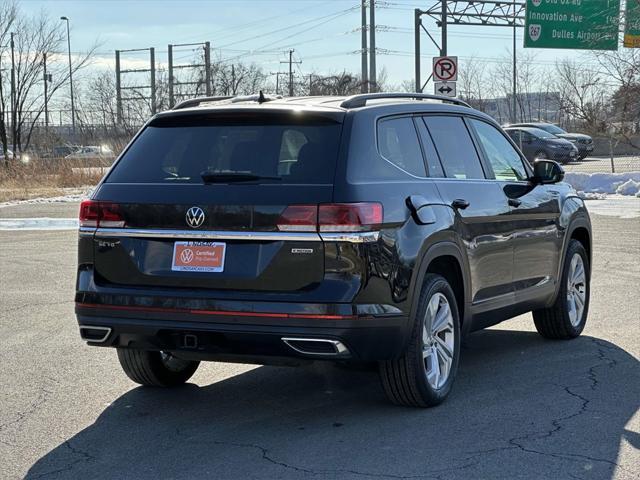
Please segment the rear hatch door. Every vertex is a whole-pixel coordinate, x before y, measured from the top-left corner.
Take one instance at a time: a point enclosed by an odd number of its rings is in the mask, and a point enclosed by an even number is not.
[[[238,111],[174,114],[159,117],[146,127],[117,162],[93,199],[109,211],[95,233],[95,270],[99,280],[118,285],[290,292],[311,288],[324,278],[324,248],[316,229],[316,204],[332,202],[333,183],[342,126],[340,117],[312,113],[256,109]]]

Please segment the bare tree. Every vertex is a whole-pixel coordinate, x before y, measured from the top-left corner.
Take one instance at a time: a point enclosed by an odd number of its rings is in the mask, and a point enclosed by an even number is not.
[[[556,88],[559,94],[560,107],[565,114],[582,122],[585,128],[592,133],[606,131],[607,109],[608,101],[606,81],[600,72],[587,68],[573,60],[566,59],[556,63]]]
[[[490,83],[487,77],[487,72],[486,64],[479,61],[474,56],[464,62],[461,66],[459,76],[459,81],[460,97],[475,108],[485,112],[487,105],[487,99],[491,92],[487,87]]]
[[[267,77],[263,70],[254,63],[248,64],[238,62],[229,64],[217,63],[214,68],[212,77],[213,81],[213,91],[217,94],[234,96],[251,94],[255,93],[264,88]]]
[[[615,87],[609,89],[611,96],[611,117],[617,125],[617,133],[621,136],[620,140],[640,150],[640,143],[631,136],[640,131],[640,52],[636,49],[629,48],[616,51],[596,52],[594,55],[602,71],[602,75],[611,79]]]
[[[8,144],[6,118],[10,113],[12,109],[8,100],[9,92],[10,87],[5,86],[5,77],[4,72],[10,70],[3,68],[3,59],[6,58],[5,54],[9,52],[9,43],[10,33],[18,15],[18,11],[17,4],[13,1],[0,3],[0,142],[2,146],[3,155],[7,164],[8,162]]]
[[[15,120],[15,136],[12,140],[18,150],[26,149],[30,142],[32,133],[44,110],[45,101],[43,88],[45,60],[47,54],[47,72],[52,75],[52,81],[48,89],[49,98],[68,82],[70,73],[64,56],[54,53],[64,51],[66,41],[65,32],[61,23],[56,21],[43,12],[33,17],[25,17],[14,2],[9,5],[9,13],[13,13],[14,19],[8,26],[14,34],[15,48],[15,94],[14,98]],[[72,62],[71,73],[75,73],[87,65],[97,46],[94,46],[86,53],[75,58]],[[4,44],[7,36],[7,31],[0,39],[0,44]],[[6,97],[6,88],[3,92]],[[0,30],[0,35],[4,33]]]

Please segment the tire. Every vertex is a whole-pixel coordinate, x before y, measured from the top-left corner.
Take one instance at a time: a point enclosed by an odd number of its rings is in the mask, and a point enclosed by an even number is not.
[[[156,351],[147,351],[135,349],[119,348],[117,350],[118,359],[122,368],[128,377],[133,381],[144,386],[165,387],[174,387],[185,383],[195,372],[199,366],[199,362],[195,361],[182,360],[167,353]]]
[[[541,150],[541,151],[536,152],[534,159],[548,159],[549,157],[546,153],[546,152]]]
[[[589,259],[585,249],[579,241],[571,239],[564,260],[560,288],[555,303],[549,308],[533,311],[534,322],[537,330],[543,337],[551,339],[571,339],[580,335],[585,326],[588,313],[590,294],[590,270]],[[583,273],[581,278],[578,274],[577,267],[581,263]],[[582,302],[582,310],[578,309]]]
[[[451,390],[458,366],[460,347],[460,323],[455,295],[447,281],[441,275],[427,274],[423,283],[408,345],[400,358],[379,363],[379,371],[384,391],[391,402],[398,405],[418,407],[430,407],[440,404],[447,396]],[[440,314],[445,315],[447,306],[449,313],[445,323],[440,322],[443,329],[437,331],[435,335],[427,333],[433,324],[431,320]],[[442,374],[448,360],[449,364],[446,378],[436,378],[436,373]],[[448,347],[451,354],[445,355]]]

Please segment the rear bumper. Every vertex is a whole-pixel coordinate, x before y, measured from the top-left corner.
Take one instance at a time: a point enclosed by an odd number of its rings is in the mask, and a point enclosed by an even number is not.
[[[577,147],[579,151],[579,158],[583,158],[589,155],[593,152],[594,148],[593,142],[592,144],[576,144]]]
[[[346,360],[371,361],[391,359],[400,355],[407,340],[408,320],[405,315],[393,313],[380,314],[358,313],[356,306],[349,306],[351,314],[333,313],[334,308],[327,308],[324,313],[303,313],[318,311],[318,305],[286,304],[287,313],[274,313],[278,306],[273,304],[271,311],[258,313],[244,310],[233,311],[167,308],[76,303],[76,315],[82,336],[88,345],[170,351],[187,358],[248,363],[280,363],[280,359],[299,360]],[[306,347],[299,349],[282,339],[325,340],[340,347],[329,352],[322,349],[311,352]]]
[[[570,161],[577,160],[579,155],[575,150],[565,151],[567,150],[561,150],[550,150],[549,155],[550,159],[558,162],[565,163]]]

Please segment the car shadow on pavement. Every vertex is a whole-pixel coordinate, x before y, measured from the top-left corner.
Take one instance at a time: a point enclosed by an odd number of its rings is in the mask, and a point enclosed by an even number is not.
[[[639,435],[626,426],[640,406],[639,362],[631,355],[610,342],[586,336],[570,342],[548,341],[531,332],[489,330],[473,334],[464,341],[461,364],[453,393],[443,405],[432,409],[403,408],[387,404],[375,371],[345,369],[323,363],[301,368],[260,367],[205,387],[191,384],[172,390],[134,388],[117,399],[89,426],[39,459],[28,472],[27,478],[294,478],[566,478],[612,478],[615,473],[633,476],[629,458],[640,445]]]

